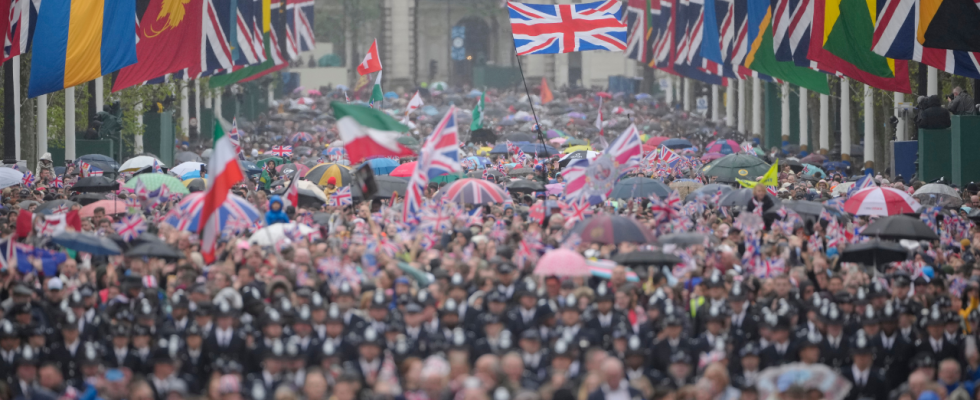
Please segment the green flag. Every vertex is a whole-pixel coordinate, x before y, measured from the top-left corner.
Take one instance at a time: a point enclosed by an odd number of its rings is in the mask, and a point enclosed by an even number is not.
[[[783,62],[777,61],[774,54],[771,18],[771,12],[767,11],[759,27],[765,27],[764,32],[758,34],[752,43],[749,53],[745,58],[744,65],[751,69],[773,77],[808,89],[823,94],[830,94],[829,87],[826,74],[808,68],[796,66],[793,61]]]
[[[371,96],[369,101],[372,106],[376,102],[380,103],[383,102],[383,91],[381,85],[382,75],[382,71],[378,71],[375,83],[372,90]]]
[[[872,41],[875,29],[875,23],[874,14],[877,8],[868,4],[874,4],[873,0],[828,0],[826,4],[825,26],[832,26],[824,45],[824,49],[866,72],[882,77],[895,77],[894,67],[887,58],[873,52]],[[834,3],[839,3],[839,14],[831,13],[834,9]]]
[[[482,113],[484,108],[485,94],[486,93],[482,93],[479,101],[474,108],[472,112],[472,120],[470,128],[471,132],[482,128]]]

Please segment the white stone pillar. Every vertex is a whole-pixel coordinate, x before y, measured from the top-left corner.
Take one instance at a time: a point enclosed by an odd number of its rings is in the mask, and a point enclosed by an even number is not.
[[[203,101],[205,109],[211,109],[212,107],[212,99],[211,92],[207,87],[204,91],[204,101]]]
[[[693,87],[691,79],[687,78],[683,78],[683,110],[686,112],[690,112],[692,108]]]
[[[719,93],[719,89],[717,85],[711,85],[711,120],[716,121],[721,121],[719,108],[720,104]]]
[[[272,85],[268,85],[267,88],[267,104],[271,105],[274,100],[275,100],[274,93],[274,89]]]
[[[898,120],[898,122],[896,125],[896,141],[906,141],[906,120],[901,113],[903,111],[898,108],[899,104],[904,102],[904,93],[898,92],[894,92],[894,103],[895,107],[894,114]]]
[[[104,80],[102,76],[95,78],[95,99],[96,113],[103,111],[104,103]]]
[[[874,88],[868,85],[864,85],[864,161],[864,168],[874,168],[875,151],[874,132]]]
[[[849,82],[849,78],[845,77],[841,77],[840,83],[841,87],[840,117],[841,125],[841,139],[840,144],[842,161],[849,161],[852,141],[852,135],[850,122],[851,120],[850,103]]]
[[[48,151],[48,139],[47,134],[48,129],[47,114],[48,111],[47,96],[46,94],[37,97],[37,157],[39,158]]]
[[[665,91],[665,100],[668,104],[668,107],[672,107],[672,103],[674,102],[674,84],[672,75],[667,77],[668,78],[664,78],[666,83],[667,83],[667,87]]]
[[[223,118],[222,113],[222,91],[219,90],[214,97],[214,115],[217,123]]]
[[[12,58],[13,78],[14,102],[13,106],[14,110],[14,118],[13,122],[14,126],[15,141],[14,146],[16,159],[20,160],[24,158],[21,152],[21,80],[20,76],[21,72],[20,60],[20,56],[16,56]]]
[[[736,104],[734,83],[729,79],[729,83],[726,89],[726,94],[725,98],[726,102],[726,110],[725,121],[727,127],[735,127],[735,104]]]
[[[134,150],[136,154],[144,153],[144,145],[143,140],[142,129],[139,134],[134,135]],[[142,104],[138,104],[134,107],[135,113],[136,111],[137,124],[145,129],[143,126],[143,108]]]
[[[809,126],[808,101],[808,89],[801,87],[799,89],[799,139],[800,143],[799,143],[801,150],[807,150],[809,142],[808,128]]]
[[[747,83],[745,79],[740,79],[738,82],[737,117],[737,130],[741,133],[746,133],[746,103]]]
[[[753,78],[752,83],[753,83],[752,104],[752,128],[751,135],[762,135],[762,89],[761,80],[758,78]]]
[[[781,130],[780,135],[782,140],[785,141],[789,139],[790,125],[790,88],[788,82],[784,82],[781,86]]]
[[[939,94],[938,70],[934,67],[929,66],[927,72],[927,95],[930,96]]]
[[[65,112],[64,116],[65,122],[65,159],[74,161],[76,157],[75,140],[76,127],[75,124],[75,87],[65,88]]]
[[[194,79],[194,101],[195,117],[197,121],[198,130],[200,136],[201,130],[201,104],[200,87],[200,83],[198,79]]]
[[[829,148],[829,138],[830,134],[829,117],[829,96],[825,94],[820,94],[820,102],[819,141],[819,149],[820,153],[825,155]]]
[[[188,83],[187,80],[180,82],[179,107],[180,105],[180,127],[183,134],[188,136],[189,132],[189,118]]]

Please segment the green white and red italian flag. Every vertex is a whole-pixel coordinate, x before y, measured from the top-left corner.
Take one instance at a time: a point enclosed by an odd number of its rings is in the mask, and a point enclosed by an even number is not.
[[[354,165],[371,158],[394,156],[402,157],[416,155],[412,150],[397,141],[409,128],[382,111],[359,105],[345,104],[341,102],[335,101],[330,104],[334,111],[334,116],[337,120],[337,126],[341,139],[344,143],[350,163]]]
[[[208,187],[205,192],[200,220],[204,222],[201,226],[202,244],[201,253],[206,263],[213,263],[215,259],[216,244],[221,234],[219,210],[227,199],[233,186],[245,178],[238,160],[236,148],[230,137],[226,135],[219,120],[215,125],[212,157],[208,165],[210,178]]]

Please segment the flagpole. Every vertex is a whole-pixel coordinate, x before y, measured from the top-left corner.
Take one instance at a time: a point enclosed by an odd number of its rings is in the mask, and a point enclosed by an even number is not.
[[[522,79],[534,119],[538,138],[542,145],[545,158],[550,159],[550,155],[544,140],[544,136],[541,130],[541,126],[538,120],[526,81],[520,57],[517,53],[517,50],[515,46],[515,56],[517,60]],[[544,168],[545,178],[547,179],[550,167],[549,163],[545,163]]]

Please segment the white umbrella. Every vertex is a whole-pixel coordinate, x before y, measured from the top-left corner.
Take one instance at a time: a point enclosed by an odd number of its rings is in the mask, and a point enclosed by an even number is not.
[[[24,183],[23,182],[23,178],[24,174],[19,171],[13,169],[8,167],[0,167],[0,189],[9,187]]]
[[[315,231],[314,229],[304,224],[293,222],[288,224],[282,223],[278,223],[261,229],[257,231],[250,237],[249,242],[255,244],[262,246],[273,246],[280,240],[286,238],[286,231],[298,231],[301,235],[306,235]]]
[[[163,167],[167,166],[163,162],[151,156],[147,156],[143,155],[134,157],[124,162],[119,168],[119,172],[130,172],[135,171],[151,166],[156,162],[159,166]]]
[[[856,182],[843,182],[834,187],[831,193],[833,197],[838,197],[846,195],[849,190],[853,187]]]
[[[297,182],[297,188],[301,189],[305,189],[309,190],[313,192],[317,198],[321,199],[325,203],[329,203],[329,200],[324,192],[322,188],[310,181],[305,180],[301,180]]]
[[[196,171],[200,171],[202,165],[207,165],[199,162],[184,162],[172,168],[169,172],[179,177],[180,177],[187,173]]]

